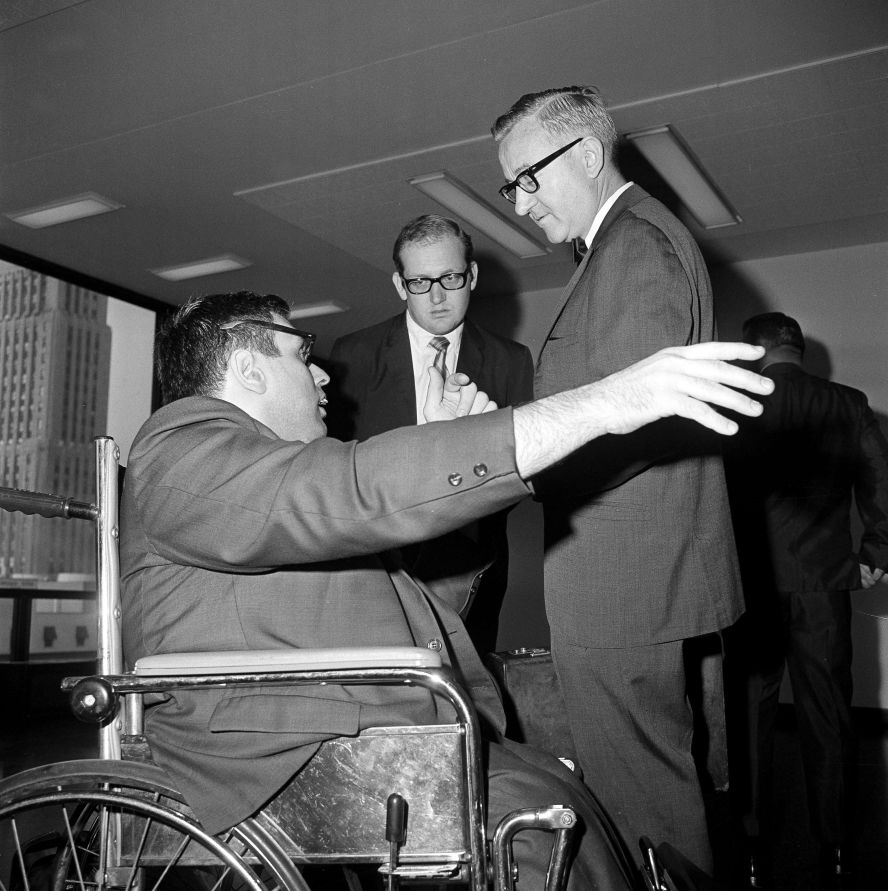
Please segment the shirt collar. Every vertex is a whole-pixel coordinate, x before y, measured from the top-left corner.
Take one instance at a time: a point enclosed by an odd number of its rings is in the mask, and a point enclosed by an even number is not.
[[[629,181],[613,193],[601,207],[598,211],[595,217],[591,228],[585,239],[587,248],[591,246],[592,242],[600,227],[605,217],[619,196],[633,185],[633,181]]]
[[[416,354],[428,348],[430,339],[435,336],[420,326],[406,310],[405,312],[406,324],[412,347],[412,351]],[[464,321],[452,331],[445,335],[449,341],[448,354],[452,356],[458,353],[464,327]]]

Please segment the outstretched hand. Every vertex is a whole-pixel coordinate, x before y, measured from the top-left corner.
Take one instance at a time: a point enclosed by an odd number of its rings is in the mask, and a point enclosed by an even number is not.
[[[733,360],[754,361],[765,353],[762,347],[745,344],[708,342],[683,347],[667,348],[601,381],[602,393],[612,410],[604,420],[607,433],[627,433],[655,420],[671,416],[685,417],[721,434],[730,435],[737,431],[738,423],[718,413],[712,406],[718,406],[743,415],[756,416],[762,412],[761,404],[738,390],[744,390],[757,395],[766,395],[773,391],[774,385],[770,379],[728,363]]]
[[[772,380],[728,363],[734,360],[754,361],[763,355],[764,348],[745,344],[713,342],[665,349],[601,380],[518,407],[513,414],[518,472],[524,478],[535,475],[597,437],[607,434],[626,434],[661,418],[680,415],[722,434],[733,434],[739,429],[736,422],[719,414],[713,406],[729,409],[738,414],[754,416],[762,412],[761,404],[738,390],[743,389],[755,395],[764,395],[773,391]]]
[[[434,366],[428,368],[429,386],[423,409],[423,413],[427,421],[450,420],[457,417],[473,415],[495,410],[499,406],[483,391],[479,390],[476,384],[472,382],[466,374],[459,372],[449,375],[446,380]]]

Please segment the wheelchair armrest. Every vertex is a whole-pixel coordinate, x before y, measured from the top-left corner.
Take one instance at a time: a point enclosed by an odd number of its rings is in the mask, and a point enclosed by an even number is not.
[[[133,673],[138,676],[200,676],[216,674],[252,674],[294,671],[345,670],[367,668],[440,668],[442,663],[439,653],[425,648],[416,647],[372,646],[356,648],[323,648],[198,652],[161,654],[145,657],[136,662]]]

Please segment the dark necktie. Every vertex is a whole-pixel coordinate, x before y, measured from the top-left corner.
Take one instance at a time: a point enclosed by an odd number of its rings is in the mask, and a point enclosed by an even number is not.
[[[435,336],[429,341],[429,345],[436,351],[436,355],[433,364],[446,380],[449,374],[446,363],[446,354],[450,341],[445,336]]]
[[[578,237],[572,240],[574,261],[578,265],[588,251],[588,248],[586,244],[585,239],[581,237]]]

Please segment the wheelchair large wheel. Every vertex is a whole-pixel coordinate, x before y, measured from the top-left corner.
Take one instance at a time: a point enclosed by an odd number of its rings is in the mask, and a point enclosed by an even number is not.
[[[158,767],[135,763],[97,760],[59,763],[27,771],[0,782],[0,891],[203,891],[310,891],[298,871],[250,820],[220,836],[207,835]]]

